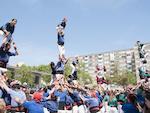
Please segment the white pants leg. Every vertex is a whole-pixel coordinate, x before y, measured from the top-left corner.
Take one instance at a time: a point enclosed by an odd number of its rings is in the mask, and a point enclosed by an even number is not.
[[[78,108],[78,113],[87,113],[88,110],[86,106],[84,105],[80,105]]]
[[[50,86],[55,80],[54,76],[56,75],[51,74],[51,77]]]
[[[65,110],[58,110],[58,113],[67,113],[67,111]]]
[[[4,36],[5,38],[4,33],[1,29],[0,31],[0,35],[3,39],[2,40],[2,44],[4,41]]]
[[[70,68],[71,66],[72,70],[71,75],[73,74],[76,68],[75,67],[71,62]]]
[[[50,84],[51,86],[53,82],[53,79],[51,79]]]
[[[4,33],[1,29],[0,32],[0,36],[4,37],[2,36],[4,36]]]
[[[72,113],[72,110],[66,110],[66,113]]]
[[[78,110],[78,106],[73,106],[72,111],[72,113],[79,113]]]
[[[48,112],[47,108],[44,107],[43,109],[44,113],[49,113],[49,110]]]
[[[3,39],[2,40],[2,44],[7,43],[7,42],[12,41],[12,35],[10,34],[6,37],[3,31],[1,29],[0,31],[0,37],[1,35]],[[10,42],[10,43],[11,43],[12,42]]]
[[[122,109],[122,105],[118,105],[118,113],[124,113]]]
[[[119,113],[116,107],[110,107],[110,113]]]
[[[100,111],[100,113],[108,113],[105,111],[105,107],[103,106]]]
[[[103,106],[100,111],[100,113],[109,113],[110,111],[110,109],[108,105],[108,102],[104,102],[103,105]]]
[[[58,48],[61,59],[64,54],[65,56],[65,49],[63,45],[58,45]]]

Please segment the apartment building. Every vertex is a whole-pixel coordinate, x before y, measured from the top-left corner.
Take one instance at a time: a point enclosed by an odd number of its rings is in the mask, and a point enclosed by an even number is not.
[[[119,50],[115,51],[105,52],[97,54],[91,54],[87,55],[79,56],[79,60],[83,63],[85,64],[85,66],[84,70],[88,72],[90,75],[95,76],[96,65],[99,65],[101,67],[105,66],[106,70],[105,75],[108,75],[113,76],[117,71],[120,75],[123,71],[130,71],[136,74],[138,78],[138,69],[140,65],[140,60],[138,50],[138,46],[136,45],[134,45],[134,47],[129,49],[123,50]],[[145,43],[145,50],[150,56],[150,43]],[[150,67],[150,58],[149,56],[145,59],[147,59],[147,63],[145,65],[149,71]]]

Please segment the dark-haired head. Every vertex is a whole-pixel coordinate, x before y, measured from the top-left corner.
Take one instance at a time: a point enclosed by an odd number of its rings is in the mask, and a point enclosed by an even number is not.
[[[10,23],[11,23],[11,25],[15,26],[17,22],[17,21],[18,20],[13,18]]]
[[[11,87],[14,89],[20,89],[21,87],[21,85],[19,84],[15,84]]]
[[[136,100],[137,100],[136,96],[133,94],[129,94],[127,97],[128,101],[133,104],[136,104]]]
[[[43,90],[46,94],[47,91],[47,88],[46,86]]]
[[[7,43],[5,46],[5,50],[8,51],[9,51],[11,47],[10,43]]]
[[[55,93],[51,94],[51,100],[53,101],[57,101],[57,97],[53,94]]]
[[[17,19],[14,18],[10,21],[16,21],[17,23]]]

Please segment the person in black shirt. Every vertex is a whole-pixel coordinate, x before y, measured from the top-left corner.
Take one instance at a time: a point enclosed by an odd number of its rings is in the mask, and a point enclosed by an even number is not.
[[[50,63],[51,71],[51,79],[50,84],[51,84],[55,81],[56,77],[56,72],[55,63],[53,62]]]
[[[57,30],[57,35],[58,41],[57,41],[59,52],[59,56],[63,59],[65,59],[65,53],[64,42],[65,44],[64,35],[64,30],[66,26],[67,19],[65,17],[59,25],[58,24],[56,28]]]
[[[12,19],[12,20],[1,27],[0,28],[0,34],[3,38],[2,45],[7,44],[5,43],[10,43],[11,45],[12,39],[12,34],[14,33],[15,27],[17,23],[17,20],[16,19]]]
[[[5,47],[1,46],[3,47],[0,47],[0,67],[2,68],[6,68],[8,61],[9,63],[9,59],[11,56],[15,56],[19,54],[18,53],[16,46],[14,46],[14,48],[15,52],[11,52],[9,51],[11,47],[9,43],[7,43]]]
[[[79,64],[78,57],[74,57],[76,58],[74,59],[71,65],[72,69],[71,75],[73,80],[77,80],[78,76],[77,75],[77,65]]]

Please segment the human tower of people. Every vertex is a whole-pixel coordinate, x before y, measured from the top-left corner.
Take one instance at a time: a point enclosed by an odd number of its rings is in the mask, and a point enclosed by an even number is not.
[[[76,59],[71,62],[72,71],[67,80],[65,79],[64,74],[65,65],[68,61],[65,56],[64,39],[64,32],[66,27],[67,21],[65,17],[56,28],[57,30],[57,36],[58,40],[57,42],[59,53],[59,60],[56,65],[53,61],[50,64],[52,71],[52,77],[49,85],[38,89],[32,89],[25,83],[22,84],[20,81],[13,79],[8,78],[7,74],[5,73],[8,61],[10,56],[18,55],[17,48],[13,40],[12,39],[12,35],[14,31],[17,20],[13,19],[9,22],[0,28],[0,33],[3,37],[2,44],[0,50],[0,67],[1,72],[0,79],[0,113],[24,113],[22,112],[29,113],[150,113],[150,81],[143,81],[134,86],[130,86],[132,85],[122,87],[122,89],[106,89],[100,86],[104,83],[108,84],[107,83],[104,78],[105,77],[100,77],[99,81],[97,86],[90,87],[82,86],[77,82],[78,80],[77,72],[78,58],[74,58]],[[9,52],[11,45],[14,47],[15,53]],[[97,72],[98,74],[100,69],[97,65]],[[102,68],[106,71],[105,67]]]
[[[143,44],[139,41],[137,41],[139,55],[140,61],[139,73],[140,79],[146,79],[150,78],[150,73],[149,68],[148,70],[146,66],[147,62],[147,57],[149,57],[149,55],[145,50],[145,45]]]

